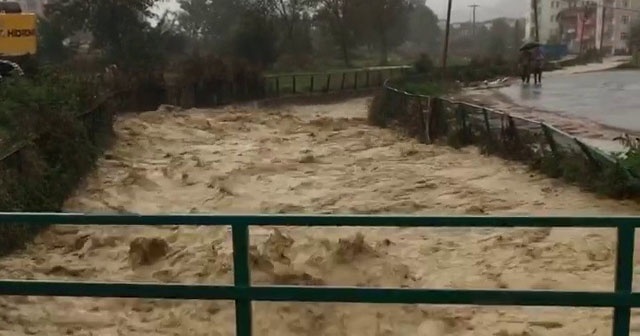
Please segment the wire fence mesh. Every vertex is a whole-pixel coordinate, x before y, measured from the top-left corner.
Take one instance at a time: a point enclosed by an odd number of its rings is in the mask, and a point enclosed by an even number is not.
[[[638,172],[627,166],[614,156],[588,145],[579,139],[568,134],[545,123],[514,116],[504,112],[468,103],[406,92],[398,88],[395,82],[387,81],[382,89],[376,96],[370,108],[369,117],[370,122],[379,126],[396,128],[426,143],[442,142],[457,148],[469,145],[477,145],[483,154],[496,155],[506,159],[525,163],[547,175],[556,178],[563,178],[586,189],[618,198],[637,197],[640,193],[640,181]]]

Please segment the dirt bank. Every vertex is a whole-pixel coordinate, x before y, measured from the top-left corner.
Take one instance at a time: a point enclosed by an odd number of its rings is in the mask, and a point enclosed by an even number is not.
[[[444,147],[420,145],[391,131],[370,127],[365,124],[366,98],[338,104],[284,108],[258,111],[239,108],[216,110],[166,111],[124,116],[117,122],[118,142],[81,189],[66,203],[69,211],[172,212],[314,212],[460,214],[638,214],[634,204],[601,199],[528,171],[525,167],[477,154],[472,148],[459,151]],[[286,228],[276,231],[273,227],[252,229],[253,280],[258,283],[477,288],[610,290],[613,282],[614,244],[613,231],[573,230],[372,229]],[[165,227],[79,227],[57,226],[44,233],[25,251],[0,260],[0,277],[20,279],[65,279],[202,283],[232,283],[231,243],[228,229]],[[577,310],[457,307],[259,303],[254,305],[256,335],[601,335],[610,334],[609,310]],[[233,335],[233,303],[204,302],[27,298],[0,298],[0,335]],[[155,244],[138,244],[140,238],[161,238]],[[154,253],[141,253],[141,246]]]

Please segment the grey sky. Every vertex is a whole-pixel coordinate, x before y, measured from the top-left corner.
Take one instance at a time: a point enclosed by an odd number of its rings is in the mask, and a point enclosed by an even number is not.
[[[476,13],[477,19],[481,21],[503,16],[510,17],[524,17],[529,0],[453,0],[452,21],[457,22],[471,20],[471,10],[468,6],[474,3],[480,5],[477,9]],[[446,15],[447,0],[426,0],[428,6],[432,8],[439,18],[444,19]],[[175,0],[164,0],[158,7],[162,10],[167,9],[178,9]]]
[[[457,22],[470,20],[472,11],[468,6],[474,4],[480,5],[476,10],[476,18],[481,21],[501,17],[524,17],[528,7],[529,0],[453,0],[452,21]],[[427,0],[427,5],[432,8],[439,18],[443,19],[446,18],[446,9],[448,0]]]

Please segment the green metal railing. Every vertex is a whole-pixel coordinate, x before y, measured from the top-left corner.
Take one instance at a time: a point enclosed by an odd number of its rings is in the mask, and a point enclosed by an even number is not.
[[[272,74],[264,76],[266,88],[266,97],[277,97],[294,95],[337,92],[354,91],[371,88],[381,87],[386,79],[396,79],[404,77],[412,66],[392,66],[363,68],[344,70],[337,70],[322,72],[278,74]]]
[[[102,225],[179,225],[202,226],[232,226],[234,285],[206,285],[127,283],[103,283],[9,280],[0,280],[0,295],[20,295],[74,297],[109,297],[118,298],[235,300],[237,336],[248,336],[252,334],[252,301],[338,302],[345,303],[442,304],[471,305],[583,307],[614,307],[613,324],[613,336],[629,336],[631,308],[640,307],[640,295],[632,292],[634,245],[635,230],[640,224],[640,217],[484,217],[470,216],[456,217],[336,215],[111,215],[53,213],[0,213],[0,223],[19,223],[43,226],[53,224]],[[563,227],[600,228],[616,228],[618,237],[615,279],[615,290],[611,292],[480,290],[382,288],[286,286],[252,286],[251,281],[249,259],[249,226],[323,226],[330,227],[349,226],[372,227],[435,227],[506,228],[523,227],[540,228]]]

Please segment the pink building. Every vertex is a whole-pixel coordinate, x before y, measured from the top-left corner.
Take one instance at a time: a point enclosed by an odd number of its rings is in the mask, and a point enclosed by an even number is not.
[[[598,25],[597,15],[597,8],[595,4],[591,6],[578,6],[572,5],[560,11],[558,15],[559,32],[560,42],[567,45],[570,52],[575,53],[596,48]]]

